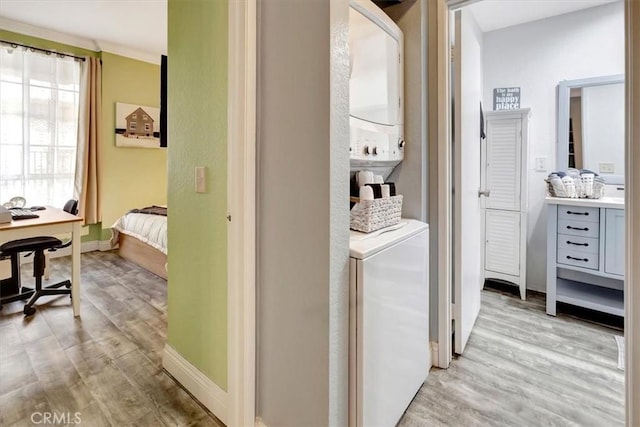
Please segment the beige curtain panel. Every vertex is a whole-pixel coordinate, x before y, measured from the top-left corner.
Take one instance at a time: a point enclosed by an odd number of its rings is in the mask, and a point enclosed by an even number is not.
[[[99,58],[86,57],[81,69],[80,106],[76,168],[74,188],[74,196],[79,202],[79,215],[84,218],[84,224],[93,224],[101,222],[101,218],[99,175],[99,152],[101,144],[102,115],[101,110],[101,62]]]

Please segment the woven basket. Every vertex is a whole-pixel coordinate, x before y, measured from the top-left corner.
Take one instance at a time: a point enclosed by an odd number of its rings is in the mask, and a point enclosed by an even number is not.
[[[604,184],[599,181],[594,181],[593,186],[593,193],[589,195],[585,194],[582,187],[582,183],[578,179],[574,179],[576,187],[576,198],[581,198],[598,199],[604,196]],[[544,179],[547,184],[547,191],[548,195],[552,197],[565,198],[572,198],[565,194],[556,194],[556,193],[549,179]]]
[[[392,196],[392,197],[369,200],[361,200],[351,209],[350,216],[350,229],[367,233],[400,223],[401,217],[403,195]]]

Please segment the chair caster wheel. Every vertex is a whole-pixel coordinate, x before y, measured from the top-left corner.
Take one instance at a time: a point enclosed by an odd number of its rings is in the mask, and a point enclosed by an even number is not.
[[[64,286],[68,289],[72,288],[71,287],[71,284],[69,284],[71,283],[67,284]]]
[[[37,310],[33,307],[25,307],[23,310],[23,312],[25,316],[29,316],[33,315],[36,311]]]

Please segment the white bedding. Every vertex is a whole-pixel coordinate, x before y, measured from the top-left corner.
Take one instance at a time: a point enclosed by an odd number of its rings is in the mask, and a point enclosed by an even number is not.
[[[162,253],[167,254],[167,216],[137,213],[127,213],[116,221],[112,227],[113,232],[112,245],[118,242],[118,233],[123,233],[129,235],[138,239],[161,251]]]

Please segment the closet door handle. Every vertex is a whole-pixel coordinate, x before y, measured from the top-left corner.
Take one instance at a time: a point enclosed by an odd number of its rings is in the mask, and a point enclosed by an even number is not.
[[[577,243],[569,241],[565,242],[568,244],[579,246],[583,246],[587,247],[590,245],[587,243]]]
[[[566,256],[566,258],[572,260],[588,262],[589,260],[586,258],[577,258],[569,256]]]
[[[581,231],[589,231],[589,228],[587,227],[583,228],[568,226],[566,226],[567,229],[571,229]]]
[[[567,211],[567,214],[577,215],[581,215],[588,216],[589,214],[589,212],[579,212]]]

